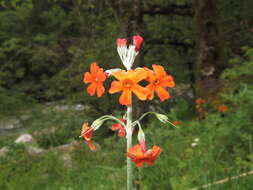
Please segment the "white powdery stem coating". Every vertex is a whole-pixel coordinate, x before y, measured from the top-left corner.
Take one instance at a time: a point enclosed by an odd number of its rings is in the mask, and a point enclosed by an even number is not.
[[[137,50],[136,52],[135,50],[135,46],[133,45],[129,45],[128,49],[127,46],[118,46],[117,49],[118,53],[123,64],[127,70],[131,69],[132,66],[134,62],[135,58],[138,54]]]

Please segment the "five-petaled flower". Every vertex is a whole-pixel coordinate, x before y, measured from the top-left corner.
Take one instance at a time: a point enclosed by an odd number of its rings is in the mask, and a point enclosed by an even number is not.
[[[90,128],[88,123],[84,123],[82,127],[82,129],[80,137],[83,137],[86,141],[87,142],[90,149],[91,151],[92,149],[92,151],[96,149],[95,145],[93,143],[92,139],[94,130],[92,129],[94,128]]]
[[[138,69],[134,70],[130,70],[126,71],[122,70],[112,73],[112,75],[119,81],[113,81],[109,90],[109,93],[113,94],[114,93],[122,91],[122,93],[119,99],[120,104],[128,106],[132,104],[132,92],[141,100],[146,100],[147,90],[143,87],[137,83],[141,81],[147,77],[147,72],[143,69]]]
[[[121,137],[125,137],[126,135],[126,131],[124,127],[125,126],[123,126],[119,123],[115,123],[117,124],[113,124],[111,128],[111,130],[116,131],[118,130],[118,136]],[[124,123],[126,123],[126,120],[124,119],[118,119]]]
[[[84,75],[83,83],[92,83],[88,86],[87,90],[91,97],[92,96],[95,94],[96,91],[98,97],[101,97],[105,91],[105,89],[103,85],[103,83],[106,79],[106,74],[103,69],[103,68],[98,67],[96,63],[92,63],[90,68],[90,72],[86,72]]]
[[[148,87],[146,87],[149,92],[148,96],[146,97],[150,100],[152,100],[154,97],[154,92],[156,92],[159,97],[161,101],[163,101],[169,98],[170,98],[170,96],[169,92],[167,92],[165,88],[168,87],[173,88],[175,85],[174,81],[172,76],[168,75],[167,74],[163,67],[159,65],[152,65],[153,69],[153,71],[147,68],[145,68],[148,72],[148,76],[146,79],[146,80],[151,83],[146,86]]]
[[[143,152],[140,144],[138,144],[128,149],[127,155],[132,161],[136,163],[136,164],[140,169],[143,165],[143,163],[147,163],[147,165],[151,166],[160,154],[162,150],[161,149],[161,148],[157,146],[153,146],[153,148],[148,150],[145,152]]]

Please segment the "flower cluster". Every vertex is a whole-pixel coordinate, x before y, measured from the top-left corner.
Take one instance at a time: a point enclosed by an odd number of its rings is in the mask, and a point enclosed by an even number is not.
[[[175,84],[172,76],[168,75],[162,66],[158,65],[152,65],[153,70],[146,68],[138,68],[134,70],[131,69],[126,71],[124,70],[117,70],[111,73],[117,80],[113,81],[109,90],[109,93],[112,94],[119,92],[123,92],[122,93],[119,99],[119,103],[127,106],[132,104],[132,93],[136,95],[140,100],[153,100],[155,91],[162,102],[170,98],[170,94],[166,89],[166,87],[173,88]],[[107,76],[103,69],[98,67],[96,63],[91,64],[90,72],[86,72],[84,76],[84,83],[91,83],[87,89],[88,93],[92,96],[97,92],[97,96],[100,97],[105,91],[103,84]],[[148,81],[150,83],[146,87],[142,87],[139,83],[144,80]]]
[[[132,99],[133,93],[140,101],[148,100],[152,100],[156,94],[159,97],[160,101],[164,101],[170,98],[170,94],[167,89],[175,86],[174,80],[172,76],[168,75],[163,66],[159,65],[153,64],[151,69],[145,67],[141,68],[132,69],[135,58],[138,54],[144,41],[142,37],[138,35],[133,36],[133,43],[128,45],[127,40],[122,38],[117,39],[117,51],[122,62],[126,70],[117,68],[105,70],[97,65],[97,63],[92,63],[90,67],[90,72],[85,72],[83,82],[90,85],[86,88],[90,96],[97,94],[100,98],[107,90],[105,90],[104,83],[108,77],[113,77],[117,80],[112,81],[108,90],[110,94],[121,93],[119,97],[119,103],[128,107],[132,106]],[[142,167],[144,162],[148,165],[152,165],[161,152],[161,148],[154,145],[152,149],[146,150],[145,137],[144,133],[138,120],[129,125],[125,119],[117,119],[110,115],[106,115],[94,121],[90,127],[86,122],[83,126],[81,134],[88,144],[91,150],[96,150],[92,140],[93,132],[99,128],[105,120],[110,119],[117,120],[118,122],[112,125],[111,130],[118,131],[118,136],[123,137],[131,136],[135,126],[139,126],[138,137],[139,144],[129,148],[126,154],[138,167]],[[157,118],[164,123],[169,122],[166,115],[155,113]],[[146,81],[146,86],[142,85],[142,81]]]

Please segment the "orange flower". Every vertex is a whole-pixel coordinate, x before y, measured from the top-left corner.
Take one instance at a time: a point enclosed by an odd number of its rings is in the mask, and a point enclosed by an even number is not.
[[[182,124],[182,121],[178,120],[177,120],[173,122],[174,125],[178,125]]]
[[[161,101],[163,101],[169,98],[170,98],[170,96],[169,92],[167,92],[165,88],[168,87],[173,88],[175,85],[174,81],[172,76],[168,75],[167,74],[163,67],[159,65],[152,65],[154,71],[151,70],[147,68],[145,68],[148,72],[148,76],[146,79],[146,80],[151,83],[146,87],[149,92],[148,96],[146,97],[150,100],[152,100],[154,97],[154,91],[156,92],[159,97]]]
[[[227,106],[223,104],[223,105],[218,106],[217,109],[218,111],[224,113],[228,111],[228,107]]]
[[[199,99],[196,99],[195,103],[198,105],[204,104],[205,102],[205,100],[201,98],[197,98]]]
[[[104,82],[106,78],[106,74],[103,70],[103,69],[98,67],[96,63],[92,63],[90,68],[90,72],[86,72],[84,75],[84,77],[83,82],[87,84],[88,83],[92,83],[88,86],[87,90],[91,97],[92,96],[95,94],[96,91],[98,98],[99,96],[100,98],[105,91],[105,87],[104,89],[103,82]]]
[[[119,123],[115,123],[117,124],[113,124],[111,128],[111,130],[115,131],[118,130],[118,135],[119,137],[123,137],[126,136],[126,131],[124,127]],[[124,123],[127,121],[124,119],[118,119]]]
[[[147,77],[147,72],[143,69],[139,69],[135,70],[128,70],[127,72],[123,70],[118,71],[111,74],[119,81],[113,81],[109,90],[109,93],[113,94],[114,93],[122,91],[122,93],[119,99],[120,104],[125,105],[127,106],[132,104],[132,91],[140,100],[144,100],[146,99],[147,91],[144,87],[141,86],[137,83],[139,82]]]
[[[138,144],[128,149],[127,156],[134,162],[135,162],[138,167],[141,168],[144,162],[148,164],[147,165],[151,166],[154,162],[156,159],[160,154],[162,150],[157,146],[153,146],[153,148],[148,150],[145,152],[142,151],[141,146],[142,145]]]
[[[90,149],[91,151],[92,149],[92,151],[96,149],[95,145],[93,143],[92,138],[94,130],[94,129],[89,127],[88,123],[84,123],[82,127],[82,131],[80,137],[83,137],[86,141],[87,142]]]

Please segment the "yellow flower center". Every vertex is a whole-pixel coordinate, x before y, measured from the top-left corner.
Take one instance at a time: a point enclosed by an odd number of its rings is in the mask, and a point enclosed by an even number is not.
[[[123,87],[126,88],[131,88],[133,84],[133,81],[128,79],[125,79],[123,82]]]
[[[96,77],[94,78],[95,82],[98,82],[100,80]]]
[[[158,85],[160,82],[159,78],[158,80],[157,78],[154,82],[155,85]]]

